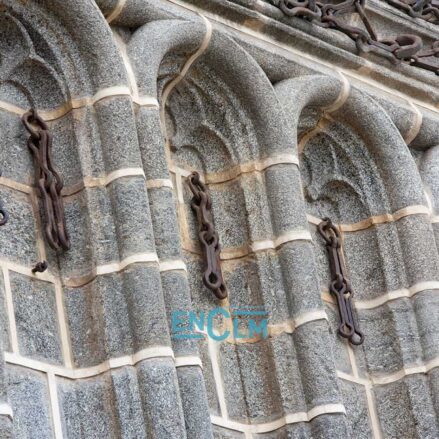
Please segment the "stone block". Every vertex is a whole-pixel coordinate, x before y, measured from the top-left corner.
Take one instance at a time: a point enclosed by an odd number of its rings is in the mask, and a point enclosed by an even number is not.
[[[134,114],[130,97],[114,97],[110,99],[103,99],[95,104],[95,108],[98,125],[106,128],[100,130],[100,135],[106,168],[107,173],[120,169],[125,168],[141,167],[142,165],[139,149],[135,123]]]
[[[59,254],[59,263],[62,274],[64,278],[75,278],[90,275],[94,266],[92,240],[89,219],[90,214],[87,203],[87,196],[85,191],[82,191],[70,197],[64,197],[64,202],[66,225],[67,230],[70,238],[71,246],[70,250]],[[56,255],[54,251],[49,251],[50,259],[56,262]]]
[[[366,361],[368,371],[373,374],[385,374],[395,372],[399,370],[404,366],[401,348],[398,337],[398,332],[394,320],[394,316],[392,310],[385,305],[378,308],[367,310],[358,310],[359,325],[366,336],[363,345]]]
[[[311,437],[314,439],[320,439],[349,437],[349,432],[346,417],[344,414],[329,414],[325,415],[318,416],[311,421]]]
[[[35,176],[32,155],[27,145],[28,134],[21,121],[16,115],[0,109],[0,124],[2,128],[2,135],[0,141],[0,160],[2,164],[1,168],[2,176],[21,183],[30,185],[34,183]]]
[[[417,294],[412,300],[413,308],[416,318],[418,332],[423,351],[425,362],[433,359],[439,357],[439,295],[437,290],[428,290]]]
[[[50,438],[54,437],[49,404],[49,395],[46,376],[44,374],[15,366],[8,366],[7,372],[8,380],[8,397],[14,412],[13,433],[12,437],[16,439],[33,439]]]
[[[412,366],[421,364],[423,356],[417,322],[415,317],[410,299],[399,299],[377,308],[369,310],[363,310],[359,312],[360,325],[366,336],[363,346],[369,372],[373,374],[391,373],[397,371],[406,366]]]
[[[435,280],[439,277],[439,258],[433,232],[429,218],[425,215],[413,215],[402,218],[397,223],[398,234],[401,247],[406,263],[406,274],[410,284],[411,285],[424,281]]]
[[[399,244],[399,236],[395,225],[391,223],[376,226],[356,232],[343,234],[343,246],[348,274],[356,300],[369,300],[396,289],[409,287],[404,261]]]
[[[0,277],[0,343],[1,349],[6,351],[10,351],[9,325],[9,319],[7,311],[5,295],[5,288],[3,274]]]
[[[65,117],[70,118],[73,126],[74,136],[74,145],[80,158],[80,164],[83,176],[96,177],[101,177],[107,174],[105,167],[104,155],[100,135],[100,128],[97,122],[96,113],[94,107],[90,106],[85,107],[72,110]]]
[[[30,202],[30,198],[25,194],[1,186],[0,191],[0,199],[9,214],[9,220],[5,225],[0,227],[0,240],[3,243],[0,250],[0,256],[22,265],[27,266],[33,265],[38,258],[36,244],[36,228],[33,210]]]
[[[10,272],[10,278],[19,347],[21,355],[55,364],[61,364],[63,360],[62,355],[55,295],[55,289],[53,284],[36,280],[14,272]]]
[[[139,107],[136,113],[136,117],[139,147],[144,169],[147,180],[156,179],[165,179],[169,178],[169,172],[165,152],[165,144],[160,121],[160,116],[158,108]]]
[[[254,344],[230,345],[222,344],[220,348],[220,361],[224,383],[226,399],[229,415],[232,419],[255,423],[272,421],[282,416],[283,411],[279,385],[273,372],[274,366],[271,347],[268,341],[262,341]],[[239,391],[242,384],[242,392]]]
[[[207,398],[208,403],[211,414],[219,416],[221,415],[217,392],[216,388],[216,384],[212,368],[211,358],[209,353],[208,348],[207,340],[203,339],[198,341],[198,346],[203,367],[202,371],[206,390]]]
[[[309,424],[301,422],[296,424],[288,425],[282,428],[272,432],[266,433],[256,434],[252,436],[256,439],[312,439]]]
[[[182,404],[178,391],[178,385],[177,376],[173,361],[170,359],[152,359],[143,361],[137,365],[139,386],[143,405],[146,416],[146,422],[151,439],[185,439],[186,435]]]
[[[123,279],[124,295],[126,299],[129,316],[134,348],[136,350],[140,350],[150,346],[159,345],[170,346],[169,331],[167,327],[165,307],[160,281],[160,275],[156,266],[144,264],[133,264],[126,269],[122,274]]]
[[[4,439],[14,439],[13,432],[13,426],[12,419],[7,416],[0,416],[0,436]]]
[[[352,369],[348,351],[348,341],[339,335],[338,328],[340,323],[340,319],[338,309],[336,305],[330,304],[326,304],[325,309],[326,313],[328,317],[329,328],[329,332],[331,336],[332,342],[332,349],[334,353],[335,365],[336,369],[345,373],[352,374]]]
[[[75,364],[80,367],[92,366],[100,363],[108,358],[131,354],[133,350],[127,305],[120,275],[116,273],[98,277],[83,287],[72,289],[66,289],[65,296],[66,312],[69,324],[73,356]]]
[[[97,188],[87,188],[75,195],[64,198],[67,228],[71,242],[70,251],[60,254],[60,263],[62,272],[65,277],[80,277],[91,273],[92,269],[98,265],[102,265],[119,261],[119,251],[117,243],[116,230],[112,208],[112,204],[107,188],[95,187]]]
[[[122,259],[134,254],[154,251],[154,240],[145,182],[142,177],[134,177],[132,178],[123,178],[116,180],[109,185],[110,189],[110,195],[112,202],[118,240],[120,257]]]
[[[422,438],[436,438],[438,429],[437,424],[433,411],[432,403],[427,386],[426,378],[419,375],[414,375],[390,384],[375,387],[374,390],[378,414],[384,437],[403,439]]]
[[[54,120],[48,123],[49,130],[52,135],[52,155],[53,165],[63,179],[64,187],[69,187],[81,182],[83,178],[81,162],[76,140],[75,125],[75,119],[74,114],[70,112],[63,117]],[[29,149],[29,154],[31,154]]]
[[[240,371],[240,365],[236,345],[226,343],[222,343],[218,348],[218,353],[220,368],[222,375],[227,411],[230,418],[242,422],[247,422],[247,412],[246,399],[244,385],[241,378]]]
[[[63,431],[64,437],[75,437],[80,431],[84,439],[91,439],[99,437],[104,437],[116,439],[118,430],[118,423],[111,377],[109,374],[105,374],[87,379],[74,381],[58,378],[58,394]]]
[[[212,201],[212,210],[215,226],[218,233],[222,248],[239,247],[248,244],[249,240],[248,232],[247,213],[245,209],[246,202],[244,198],[244,194],[239,180],[233,180],[229,183],[210,185],[209,190]]]
[[[236,431],[230,430],[217,426],[213,426],[213,429],[214,439],[244,439],[244,434]]]
[[[209,409],[206,397],[206,390],[201,369],[198,367],[190,366],[192,367],[178,367],[177,372],[178,380],[185,419],[186,433],[188,438],[195,439],[213,439],[212,427],[209,414]]]
[[[370,425],[367,401],[364,386],[340,379],[340,385],[342,393],[344,405],[346,409],[346,419],[350,430],[349,437],[361,439],[368,439],[373,436]]]
[[[114,395],[114,403],[118,421],[120,436],[125,439],[148,439],[147,428],[145,424],[143,409],[139,391],[137,378],[135,369],[131,367],[124,367],[111,372],[111,376]]]
[[[84,287],[66,290],[65,297],[67,314],[72,340],[72,348],[75,361],[78,366],[84,367],[98,364],[106,359],[130,354],[153,345],[170,345],[163,300],[161,293],[159,273],[155,267],[142,264],[136,264],[126,268],[123,272],[100,276]]]
[[[189,339],[179,339],[174,332],[173,316],[178,316],[181,311],[184,323],[187,327],[189,324],[188,312],[193,311],[199,313],[199,309],[193,309],[191,301],[189,286],[187,276],[183,271],[166,271],[161,273],[162,288],[168,322],[169,331],[171,335],[172,344],[175,355],[198,355],[196,341]]]
[[[181,258],[181,248],[180,239],[176,209],[176,205],[172,189],[167,188],[148,189],[148,194],[153,228],[154,232],[155,244],[159,258],[164,259]]]
[[[268,313],[269,324],[282,323],[290,317],[288,306],[288,301],[278,255],[275,251],[266,251],[256,252],[254,257],[255,261],[256,274],[260,291],[258,295],[262,296],[262,301],[265,309]],[[250,299],[247,303],[252,303]],[[242,305],[245,306],[244,302]]]
[[[248,219],[249,236],[252,241],[272,239],[273,233],[271,222],[271,216],[267,198],[267,194],[264,182],[264,176],[260,173],[256,172],[254,173],[242,174],[240,178],[240,182],[245,202],[246,212]]]
[[[270,167],[265,172],[265,179],[266,189],[270,210],[272,214],[273,228],[275,236],[279,236],[287,232],[294,230],[308,230],[308,225],[305,214],[300,173],[296,165],[292,164],[285,164]]]
[[[341,402],[338,384],[338,380],[335,373],[335,363],[328,331],[328,325],[326,321],[321,320],[307,323],[298,327],[293,333],[293,338],[302,380],[302,384],[308,409],[321,405]]]
[[[271,339],[270,340],[273,359],[273,366],[271,372],[275,377],[280,394],[280,398],[282,403],[283,412],[286,414],[291,413],[306,412],[307,408],[303,391],[301,372],[297,354],[293,341],[292,335],[285,333]]]
[[[315,260],[311,243],[300,241],[294,241],[283,245],[278,251],[280,264],[284,281],[284,287],[286,291],[289,315],[294,318],[307,312],[322,309],[321,293],[316,270]]]

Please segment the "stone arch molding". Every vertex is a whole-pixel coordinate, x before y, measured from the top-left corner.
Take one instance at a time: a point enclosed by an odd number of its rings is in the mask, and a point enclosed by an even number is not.
[[[0,116],[3,130],[0,145],[3,172],[0,184],[0,195],[10,211],[10,221],[0,232],[0,263],[2,271],[0,310],[2,354],[1,370],[0,437],[77,437],[78,431],[86,437],[127,437],[135,430],[137,437],[150,438],[167,437],[186,438],[186,429],[179,386],[195,389],[198,377],[189,366],[177,377],[176,366],[194,365],[191,358],[177,358],[172,349],[162,289],[159,266],[139,145],[136,130],[130,86],[122,59],[115,45],[111,31],[94,2],[20,2],[1,0],[0,5]],[[72,247],[66,254],[55,254],[45,245],[39,222],[35,219],[38,208],[38,197],[33,187],[33,166],[26,147],[26,136],[19,117],[33,105],[48,123],[54,137],[54,160],[65,181],[64,200]],[[32,266],[41,259],[49,261],[49,270],[41,274],[31,273]]]
[[[431,305],[437,292],[438,258],[431,222],[432,211],[424,195],[424,188],[414,159],[396,127],[381,106],[369,96],[348,84],[345,78],[317,76],[309,76],[276,83],[275,90],[284,109],[293,141],[292,148],[301,152],[301,167],[311,230],[325,215],[332,215],[342,231],[346,261],[356,296],[356,304],[361,326],[366,335],[363,349],[355,349],[355,359],[350,358],[345,345],[337,340],[334,347],[338,370],[355,370],[361,375],[365,372],[370,378],[363,383],[366,397],[369,401],[370,425],[390,437],[405,434],[415,437],[434,435],[437,421],[432,424],[423,422],[415,410],[405,416],[402,424],[395,425],[387,422],[385,412],[390,408],[398,412],[401,398],[413,400],[420,397],[412,387],[413,381],[422,388],[421,395],[430,394],[429,373],[437,366],[438,350],[432,347],[434,337],[428,327],[427,308],[435,316],[438,312],[437,307]],[[314,243],[322,291],[327,290],[329,278],[327,258],[319,234],[315,233]],[[427,184],[435,191],[432,176],[437,151],[433,149],[426,154],[421,172]],[[438,415],[434,398],[426,398],[426,410],[436,421]],[[327,314],[336,322],[331,305],[327,305]],[[410,344],[410,354],[400,349]],[[369,427],[365,427],[364,434],[371,434]],[[357,199],[359,206],[349,203]],[[374,392],[374,397],[369,393],[371,388]]]
[[[223,246],[222,258],[230,295],[224,306],[262,305],[270,314],[270,329],[273,340],[238,343],[234,340],[216,344],[206,340],[199,344],[211,417],[213,425],[250,433],[274,431],[279,428],[312,431],[315,437],[324,437],[326,427],[343,435],[347,427],[337,385],[332,356],[328,356],[325,363],[316,362],[312,354],[315,348],[329,344],[328,330],[316,279],[309,233],[303,206],[296,155],[292,152],[290,132],[285,129],[285,118],[272,86],[259,66],[241,47],[201,18],[195,18],[193,23],[177,20],[161,20],[146,24],[134,33],[127,46],[127,52],[136,81],[137,93],[151,101],[158,100],[159,107],[140,107],[136,113],[140,147],[149,189],[149,196],[159,258],[176,261],[182,258],[188,271],[161,273],[167,313],[183,308],[209,310],[218,305],[200,283],[200,264],[195,242],[193,217],[189,208],[190,197],[184,179],[192,169],[201,171],[219,210],[213,212]],[[184,355],[196,355],[194,346],[174,340],[172,349]],[[258,385],[251,384],[252,377],[258,376]],[[291,384],[285,387],[278,384],[285,379]],[[193,410],[193,400],[184,410]],[[289,352],[289,361],[285,364],[285,352]]]

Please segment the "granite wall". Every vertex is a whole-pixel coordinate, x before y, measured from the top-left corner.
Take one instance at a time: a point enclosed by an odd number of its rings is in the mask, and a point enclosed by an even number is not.
[[[439,88],[435,74],[403,64],[394,65],[374,54],[359,56],[353,43],[343,35],[297,18],[286,18],[272,2],[259,0],[128,0],[28,1],[0,0],[0,197],[11,218],[0,230],[0,438],[33,439],[145,439],[258,439],[353,438],[433,439],[439,436],[439,255],[435,237],[439,230]],[[72,249],[55,253],[45,242],[41,201],[35,185],[35,170],[20,116],[31,107],[36,108],[53,134],[53,160],[64,180],[63,197]],[[228,310],[253,306],[268,312],[268,336],[214,340],[202,329],[197,340],[173,338],[172,315],[182,311],[208,312],[220,305]],[[339,226],[360,325],[366,336],[363,346],[352,346],[337,335],[338,311],[328,290],[330,275],[326,250],[316,226],[327,215]],[[229,298],[219,302],[202,282],[203,261],[187,178],[193,170],[200,172],[212,196],[212,212],[221,243],[221,261]],[[430,43],[438,39],[438,26],[408,16],[384,2],[370,0],[367,7],[382,36],[411,31]],[[32,273],[35,262],[48,261],[48,271]],[[215,321],[218,331],[231,322]]]

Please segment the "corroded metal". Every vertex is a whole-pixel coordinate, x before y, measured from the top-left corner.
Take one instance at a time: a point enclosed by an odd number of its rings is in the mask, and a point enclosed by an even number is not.
[[[419,36],[411,34],[403,34],[390,38],[379,38],[372,23],[367,15],[365,7],[366,0],[344,0],[337,4],[316,2],[315,0],[271,0],[273,4],[283,11],[286,16],[303,18],[321,27],[332,29],[342,32],[354,41],[360,53],[373,52],[388,59],[394,64],[403,63],[421,68],[439,74],[439,66],[435,59],[439,57],[439,41],[434,42],[430,48],[423,49],[423,41]],[[437,0],[418,0],[412,8],[419,9],[424,18],[428,17],[428,21],[437,22],[439,12]],[[348,24],[344,16],[353,13],[357,13],[364,26],[360,27]],[[392,3],[407,4],[398,0],[387,0]],[[411,5],[412,0],[405,0]],[[424,6],[415,6],[419,4]]]
[[[36,168],[36,184],[43,202],[45,226],[45,232],[48,243],[55,250],[62,249],[67,250],[70,248],[70,244],[65,221],[64,207],[61,192],[63,185],[63,181],[53,165],[51,154],[52,144],[52,137],[47,125],[33,108],[22,116],[22,121],[26,129],[30,135],[27,144],[33,155]]]
[[[211,203],[211,198],[204,183],[201,181],[200,176],[197,172],[193,172],[188,178],[188,184],[193,196],[191,203],[191,207],[196,213],[198,224],[198,233],[200,242],[202,246],[206,267],[203,276],[203,282],[205,286],[213,292],[218,299],[223,299],[227,297],[227,293],[222,274],[220,258],[220,250],[219,237],[216,231],[212,220]]]
[[[325,218],[318,226],[318,231],[325,241],[330,263],[331,279],[330,288],[330,292],[336,299],[340,320],[338,331],[341,336],[348,339],[351,344],[356,345],[362,344],[364,340],[364,334],[360,331],[352,302],[353,292],[349,281],[347,275],[342,252],[340,235],[339,231],[329,218]]]
[[[439,0],[385,0],[386,2],[394,7],[399,9],[414,18],[420,18],[431,23],[435,24],[439,24]]]
[[[38,272],[42,273],[43,272],[47,270],[48,266],[48,265],[47,261],[43,261],[37,263],[32,270],[32,274],[33,272],[34,274]]]

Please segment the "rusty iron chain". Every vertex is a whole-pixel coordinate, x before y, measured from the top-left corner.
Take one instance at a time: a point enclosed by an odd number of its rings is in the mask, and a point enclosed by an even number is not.
[[[363,344],[364,339],[364,335],[359,328],[352,301],[353,294],[351,285],[348,279],[342,252],[341,240],[339,231],[329,218],[325,218],[318,226],[318,231],[325,241],[330,263],[331,280],[330,287],[330,293],[335,297],[339,313],[340,322],[338,327],[338,331],[341,336],[349,340],[350,344],[357,345]]]
[[[32,268],[32,273],[34,273],[34,274],[38,272],[41,273],[47,270],[48,266],[48,265],[47,261],[42,261],[37,263],[36,263],[33,269]]]
[[[427,70],[439,75],[439,65],[433,62],[433,58],[439,58],[439,40],[434,42],[430,48],[423,50],[423,41],[419,36],[411,34],[402,34],[392,38],[386,38],[380,39],[367,15],[365,8],[366,0],[344,0],[336,4],[318,2],[314,0],[270,0],[276,6],[287,16],[305,19],[321,27],[332,29],[342,32],[355,42],[357,49],[360,53],[372,52],[384,57],[394,64],[403,63]],[[343,19],[343,15],[352,13],[357,13],[364,27],[350,25]],[[439,0],[430,0],[430,7],[425,8],[425,15],[437,17],[438,10],[436,6]],[[418,0],[418,3],[429,2],[429,0]],[[394,2],[400,2],[400,0],[386,0]],[[415,0],[405,0],[410,2]]]
[[[191,208],[195,211],[197,218],[199,239],[202,246],[206,267],[203,276],[203,282],[206,287],[213,292],[218,299],[226,299],[227,293],[222,274],[220,258],[220,250],[219,237],[216,231],[213,223],[211,207],[212,206],[211,199],[206,186],[201,180],[199,173],[194,172],[187,178],[188,185],[193,195],[191,202]]]
[[[65,221],[64,207],[61,192],[63,186],[63,182],[58,172],[54,168],[51,154],[52,146],[52,137],[47,125],[34,109],[32,109],[23,115],[22,120],[24,126],[30,135],[27,144],[33,155],[36,168],[36,185],[43,202],[45,221],[46,221],[45,230],[46,237],[49,244],[53,249],[57,250],[61,249],[66,250],[70,249],[70,244]]]
[[[439,0],[384,0],[389,4],[396,8],[397,8],[406,13],[410,16],[414,18],[420,18],[431,23],[435,24],[439,24]]]

